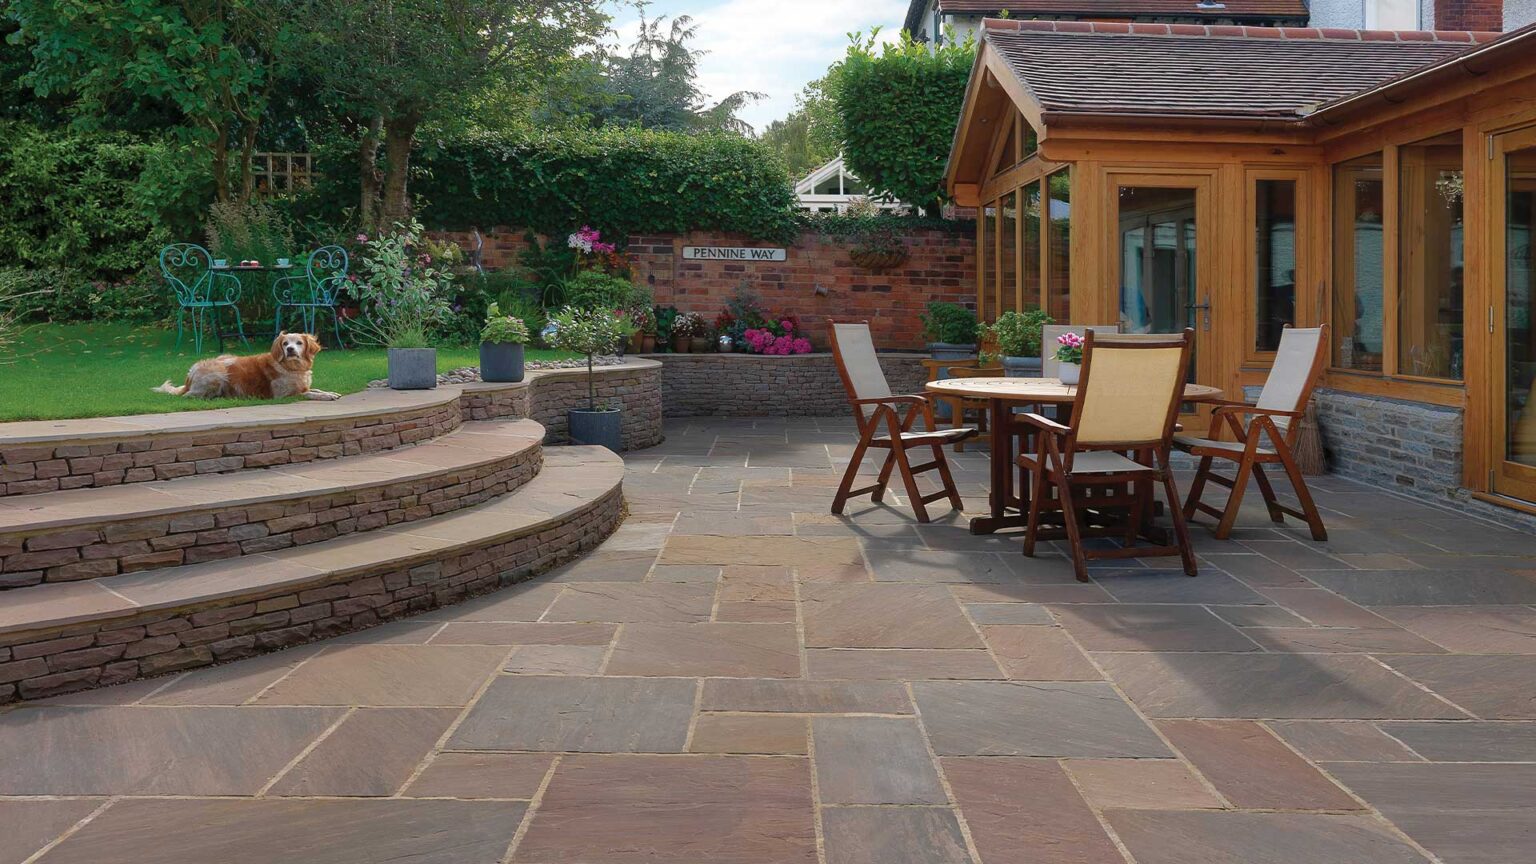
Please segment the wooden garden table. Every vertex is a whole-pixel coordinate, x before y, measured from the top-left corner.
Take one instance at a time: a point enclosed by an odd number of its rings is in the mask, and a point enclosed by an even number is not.
[[[1032,427],[1014,419],[1013,408],[1020,405],[1069,405],[1076,400],[1077,385],[1064,385],[1056,378],[1022,378],[990,377],[946,379],[927,382],[926,390],[937,396],[987,400],[991,417],[990,436],[990,470],[991,478],[990,513],[986,516],[972,518],[970,525],[972,534],[989,534],[1005,528],[1024,527],[1026,523],[1029,485],[1026,478],[1021,478],[1018,495],[1013,492],[1014,455],[1020,451],[1012,442],[1017,437],[1023,443],[1029,439]],[[1224,397],[1220,388],[1196,384],[1185,384],[1184,400],[1189,402],[1218,401]]]

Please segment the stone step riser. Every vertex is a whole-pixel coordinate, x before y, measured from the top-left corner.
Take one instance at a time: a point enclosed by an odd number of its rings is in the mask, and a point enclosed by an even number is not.
[[[0,533],[0,592],[50,582],[76,581],[255,554],[319,542],[354,533],[408,523],[470,507],[511,492],[530,481],[542,466],[542,449],[536,445],[483,464],[381,486],[331,490],[314,495],[252,504],[212,505],[146,518],[98,524],[76,524],[50,531]]]
[[[54,695],[150,677],[249,656],[347,632],[445,605],[530,578],[592,550],[616,528],[622,518],[623,500],[620,483],[615,479],[609,488],[554,520],[484,542],[463,544],[451,554],[417,562],[393,562],[374,571],[319,577],[311,584],[250,592],[184,608],[164,609],[0,637],[0,703]]]
[[[88,487],[100,487],[297,464],[391,450],[444,435],[460,425],[462,413],[455,399],[428,408],[265,427],[166,434],[130,434],[121,437],[10,446],[0,443],[0,496],[26,495]]]

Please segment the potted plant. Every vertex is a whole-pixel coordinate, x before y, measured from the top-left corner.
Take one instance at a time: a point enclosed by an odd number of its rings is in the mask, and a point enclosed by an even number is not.
[[[920,316],[924,327],[924,335],[930,341],[928,346],[933,359],[956,360],[969,359],[976,354],[977,320],[974,312],[954,303],[934,301],[927,304],[927,311]]]
[[[696,341],[703,340],[707,349],[707,332],[704,320],[698,313],[688,312],[678,314],[671,324],[671,344],[673,352],[682,353],[688,353],[695,350],[694,346]]]
[[[1084,338],[1077,333],[1067,332],[1057,338],[1058,346],[1054,357],[1060,363],[1059,372],[1059,379],[1063,385],[1076,385],[1080,379],[1081,365],[1083,357]]]
[[[1044,310],[1035,309],[1024,313],[1009,311],[1002,314],[990,328],[996,336],[1002,364],[1008,377],[1040,377],[1042,364],[1041,343],[1043,326],[1054,321]]]
[[[566,308],[550,317],[554,332],[547,338],[552,347],[585,355],[587,363],[588,389],[588,404],[586,408],[568,410],[569,436],[573,443],[602,445],[615,452],[622,451],[622,407],[613,405],[598,407],[593,369],[594,356],[612,351],[626,335],[625,324],[621,317],[609,310]]]
[[[670,346],[672,337],[672,329],[676,320],[680,313],[676,306],[655,306],[656,334],[656,344],[659,349],[665,350]]]
[[[428,342],[434,327],[446,322],[450,315],[449,301],[452,277],[448,271],[435,267],[430,253],[418,252],[422,227],[414,220],[407,224],[396,223],[395,229],[366,241],[361,263],[361,278],[352,286],[362,309],[352,328],[359,341],[383,344],[388,350],[388,376],[391,389],[434,389],[437,383],[436,351]]]
[[[479,350],[481,380],[488,382],[504,382],[513,383],[522,381],[525,374],[525,344],[529,337],[529,330],[525,322],[518,317],[501,314],[498,302],[492,302],[488,308],[488,316],[480,336],[481,340]]]
[[[648,304],[640,304],[632,306],[625,312],[633,332],[630,338],[629,348],[631,353],[649,353],[654,350],[655,338],[655,319],[652,307]]]

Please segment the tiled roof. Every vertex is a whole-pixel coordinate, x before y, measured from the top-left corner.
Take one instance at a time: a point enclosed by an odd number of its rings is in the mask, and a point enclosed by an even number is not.
[[[1065,15],[1103,18],[1172,17],[1245,18],[1251,17],[1308,19],[1309,14],[1305,0],[1219,0],[1211,4],[1202,4],[1195,0],[1027,0],[1023,3],[994,0],[939,0],[939,9],[943,12],[994,15],[1005,8],[1012,15]]]
[[[1048,113],[1135,115],[1140,114],[1299,119],[1322,104],[1368,90],[1497,38],[1499,33],[1337,30],[1333,29],[988,20],[984,37]]]

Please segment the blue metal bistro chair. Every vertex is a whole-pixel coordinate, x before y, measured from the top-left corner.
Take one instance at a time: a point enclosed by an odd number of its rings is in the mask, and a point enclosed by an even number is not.
[[[241,290],[240,280],[232,274],[214,270],[209,251],[195,244],[172,244],[162,249],[158,258],[162,274],[174,291],[178,303],[176,348],[180,349],[185,321],[190,317],[195,352],[201,354],[204,331],[211,326],[221,348],[223,334],[218,328],[218,312],[226,307],[233,313],[237,334],[243,343],[250,345],[245,336],[238,306]]]
[[[343,288],[347,285],[349,259],[346,250],[339,246],[331,245],[315,249],[308,257],[303,274],[282,277],[274,281],[273,290],[276,306],[274,316],[274,333],[282,332],[284,311],[289,308],[298,314],[302,325],[301,331],[318,335],[317,326],[320,310],[329,309],[337,345],[344,348],[337,308]]]

